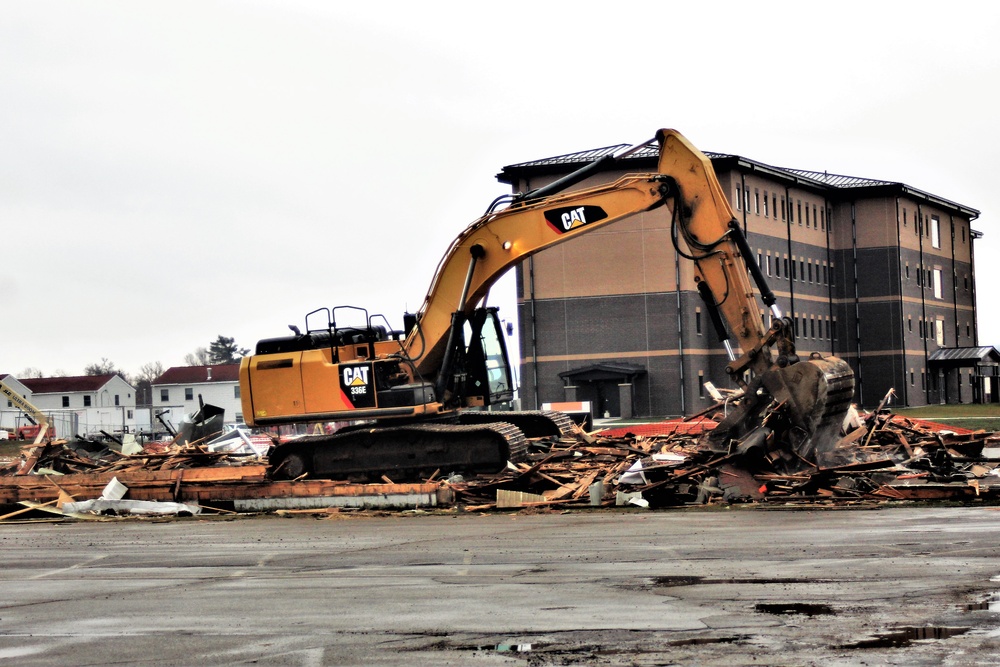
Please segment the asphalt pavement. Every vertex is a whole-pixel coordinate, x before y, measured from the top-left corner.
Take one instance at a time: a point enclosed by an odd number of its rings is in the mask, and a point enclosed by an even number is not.
[[[591,511],[541,513],[341,515],[323,519],[300,516],[0,526],[0,664],[25,665],[845,665],[994,665],[1000,663],[1000,512],[993,508],[909,507],[868,510],[768,510],[758,507],[664,511]]]

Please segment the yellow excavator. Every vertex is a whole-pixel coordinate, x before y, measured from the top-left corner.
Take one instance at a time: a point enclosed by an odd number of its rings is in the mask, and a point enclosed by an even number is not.
[[[509,268],[538,251],[643,211],[667,206],[671,212],[674,243],[681,255],[694,263],[697,286],[730,357],[727,373],[743,390],[743,397],[711,436],[713,447],[745,451],[790,447],[798,456],[815,461],[832,448],[853,396],[854,380],[850,367],[837,357],[799,359],[795,352],[793,327],[780,311],[716,177],[710,160],[675,130],[660,130],[654,139],[592,163],[540,189],[499,199],[455,239],[439,264],[423,304],[415,315],[404,315],[404,331],[393,331],[385,318],[351,306],[314,310],[306,316],[306,331],[259,341],[254,354],[241,361],[240,379],[243,414],[249,425],[264,426],[316,422],[350,422],[332,434],[303,437],[273,448],[270,469],[275,477],[294,478],[304,475],[342,479],[415,478],[439,471],[495,471],[525,455],[527,438],[571,432],[573,424],[567,416],[557,412],[495,410],[514,396],[512,376],[497,309],[481,305],[491,287]],[[578,190],[568,188],[655,141],[660,148],[657,173],[628,174],[611,183]],[[772,327],[765,329],[750,280],[751,276],[772,316]],[[343,325],[346,317],[363,324]]]

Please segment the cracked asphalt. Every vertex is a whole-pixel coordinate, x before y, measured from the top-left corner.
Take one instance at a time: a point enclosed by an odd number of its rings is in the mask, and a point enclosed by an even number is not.
[[[332,519],[264,517],[0,526],[0,665],[803,665],[996,665],[1000,659],[1000,508],[906,506],[880,509],[769,510],[760,508],[545,513],[342,515]]]

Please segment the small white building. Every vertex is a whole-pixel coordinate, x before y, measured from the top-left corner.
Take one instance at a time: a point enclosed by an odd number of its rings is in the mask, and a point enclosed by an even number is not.
[[[117,374],[42,378],[26,378],[19,381],[30,393],[25,397],[37,408],[49,416],[58,438],[68,438],[76,435],[99,437],[102,431],[113,434],[131,433],[135,431],[135,389]]]
[[[242,407],[240,395],[239,374],[239,364],[171,367],[151,383],[152,387],[152,405],[155,413],[170,411],[162,416],[176,427],[183,415],[195,412],[200,408],[199,397],[202,402],[216,406],[225,410],[224,420],[226,424],[243,423]]]

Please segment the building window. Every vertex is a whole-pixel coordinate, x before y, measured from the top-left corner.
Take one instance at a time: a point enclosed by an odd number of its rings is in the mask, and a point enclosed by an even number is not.
[[[820,209],[820,227],[821,231],[826,229],[825,228],[825,209]],[[815,216],[815,211],[814,214]]]
[[[62,408],[66,408],[70,407],[70,401],[69,396],[62,396]]]
[[[942,269],[934,268],[932,274],[932,280],[934,297],[938,299],[942,299]]]
[[[836,340],[838,335],[837,322],[836,316],[831,320],[831,334],[830,336],[832,340]]]
[[[789,268],[788,261],[789,261],[787,257],[786,256],[783,260],[784,266],[784,274],[786,278],[789,277]]]
[[[910,372],[910,382],[911,386],[914,386],[915,382],[915,375],[913,370],[911,367]]]
[[[905,277],[908,281],[910,278],[910,269],[907,261],[905,268]]]
[[[704,374],[703,370],[698,372],[698,377],[699,397],[704,398],[705,394],[704,379]]]
[[[777,218],[778,213],[777,200],[777,195],[772,193],[772,205],[771,209],[775,218]],[[964,229],[963,231],[963,239],[964,237]]]
[[[114,398],[114,404],[115,406],[119,406],[120,404],[120,399],[119,395],[115,395]]]
[[[802,204],[801,200],[797,200],[796,211],[799,226],[802,226]]]
[[[169,400],[169,389],[161,389],[160,395],[161,397],[161,402],[168,402]]]
[[[908,331],[911,332],[913,331],[912,324],[912,318],[911,316],[907,316],[907,323]]]
[[[189,401],[193,400],[193,389],[191,388],[185,388],[184,392],[185,394],[185,401]]]
[[[772,273],[772,267],[771,256],[768,254],[765,259],[766,265],[766,275],[771,277]]]
[[[922,318],[921,318],[919,319],[918,320],[918,334],[920,338],[924,338],[925,337],[924,330],[924,326]]]
[[[744,187],[744,203],[746,211],[749,212],[750,210],[750,192],[749,187]]]
[[[809,206],[808,202],[805,207],[805,225],[807,228],[810,227]]]
[[[799,279],[803,281],[805,281],[805,274],[804,261],[800,259],[799,262]]]
[[[936,216],[931,216],[930,225],[930,230],[932,246],[935,248],[941,248],[940,229],[940,219]]]
[[[810,317],[810,337],[814,338],[816,337],[816,333],[815,320],[813,317]]]
[[[735,192],[736,192],[734,201],[736,210],[739,211],[742,209],[742,204],[741,187],[737,184]]]
[[[780,278],[782,274],[781,271],[782,259],[778,257],[775,257],[775,275]]]
[[[782,196],[780,202],[781,200],[781,219],[784,220],[786,219],[786,202],[784,197]]]
[[[240,386],[235,384],[234,389],[234,398],[236,399],[240,399],[241,397],[240,390]]]
[[[908,226],[907,214],[907,210],[905,207],[902,209],[903,217],[903,224],[904,228]]]
[[[134,415],[133,414],[133,410],[130,409],[126,411],[127,413],[127,419],[132,419]]]
[[[808,263],[808,282],[813,282],[813,265],[811,259]]]
[[[940,346],[945,346],[945,338],[944,323],[943,319],[937,319],[935,330],[936,334],[936,343]]]
[[[765,190],[763,197],[763,213],[764,217],[769,217],[768,194]]]
[[[83,403],[84,407],[90,407],[91,405],[91,396],[87,395],[83,395]]]
[[[760,210],[760,195],[759,190],[755,189],[754,194],[754,213],[759,216],[761,211]]]

